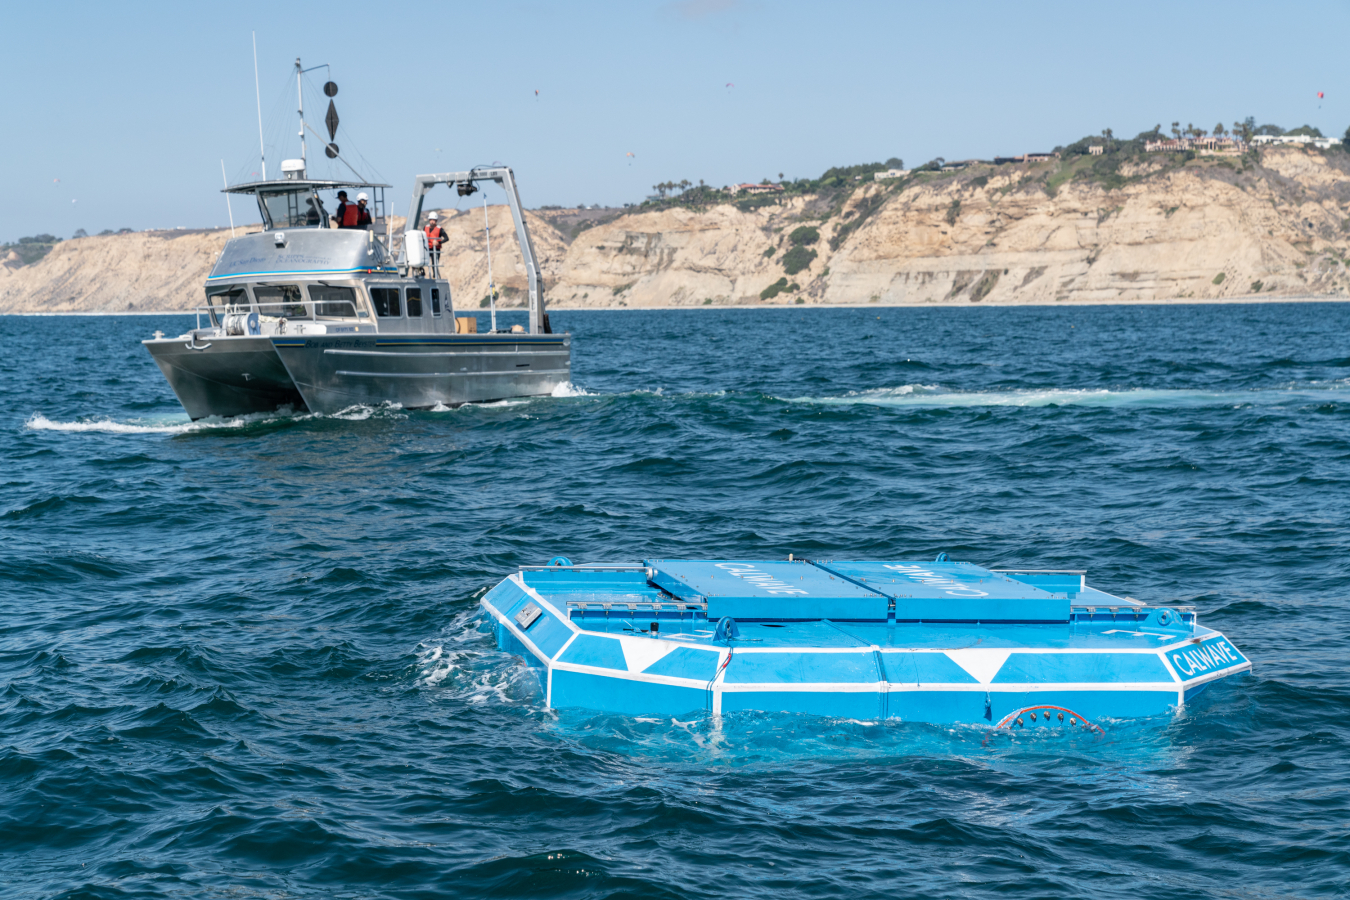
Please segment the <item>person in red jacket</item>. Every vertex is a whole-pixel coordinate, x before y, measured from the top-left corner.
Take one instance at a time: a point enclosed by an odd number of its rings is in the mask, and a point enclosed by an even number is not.
[[[425,229],[428,248],[434,261],[438,261],[440,251],[448,236],[445,230],[441,228],[438,222],[438,216],[437,212],[431,212],[428,217],[429,221]]]
[[[351,228],[358,227],[359,215],[359,206],[350,202],[346,191],[339,191],[337,195],[338,203],[334,217],[338,228]]]

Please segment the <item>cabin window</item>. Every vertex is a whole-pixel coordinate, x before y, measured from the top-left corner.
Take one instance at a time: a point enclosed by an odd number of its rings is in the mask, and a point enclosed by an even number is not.
[[[317,194],[310,189],[300,190],[260,192],[258,196],[259,204],[269,230],[308,227],[327,227],[327,215]]]
[[[310,285],[309,290],[310,297],[314,304],[315,316],[322,317],[353,318],[357,316],[355,290],[350,287],[319,285]]]
[[[398,288],[372,288],[370,292],[373,306],[378,317],[397,317],[401,315],[399,292]]]
[[[441,316],[441,308],[440,293],[438,288],[432,288],[430,292],[430,298],[431,312],[433,316]]]
[[[420,288],[407,288],[406,293],[407,313],[410,318],[414,317],[419,318],[423,316],[423,308]]]
[[[308,312],[302,299],[300,286],[294,284],[254,286],[254,295],[258,305],[259,315],[281,318],[308,318]]]
[[[228,286],[230,287],[211,288],[207,290],[207,302],[212,323],[218,326],[222,316],[232,308],[247,307],[251,303],[243,286]]]

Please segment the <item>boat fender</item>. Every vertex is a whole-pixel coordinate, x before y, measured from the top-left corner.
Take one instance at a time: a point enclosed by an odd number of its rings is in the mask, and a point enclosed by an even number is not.
[[[714,641],[723,641],[732,639],[736,639],[740,637],[740,630],[735,620],[728,616],[722,618],[718,624],[714,636]]]
[[[937,555],[935,562],[944,563],[950,561],[950,557],[948,553],[942,552]]]
[[[570,567],[574,564],[567,557],[561,556],[556,556],[549,561],[548,566],[551,567]]]

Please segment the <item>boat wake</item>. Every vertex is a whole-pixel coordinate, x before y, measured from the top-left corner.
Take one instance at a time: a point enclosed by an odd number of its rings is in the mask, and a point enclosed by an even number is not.
[[[1003,391],[953,391],[938,385],[908,384],[897,387],[848,392],[842,395],[819,397],[780,397],[784,402],[826,405],[865,405],[928,408],[995,407],[1051,407],[1060,406],[1118,408],[1186,408],[1296,405],[1342,401],[1350,385],[1343,381],[1292,387],[1231,391],[1214,391],[1171,389],[1018,389]]]
[[[23,425],[27,430],[81,433],[126,434],[180,434],[223,429],[239,429],[255,423],[259,417],[245,416],[228,419],[191,421],[184,415],[117,421],[107,417],[82,419],[77,421],[54,421],[39,413],[31,416]]]
[[[40,413],[34,413],[24,424],[25,430],[73,433],[125,434],[184,434],[238,431],[260,426],[325,419],[344,421],[364,421],[374,417],[405,416],[401,406],[393,403],[379,406],[356,405],[329,415],[295,412],[288,408],[266,413],[255,413],[226,418],[210,417],[191,422],[184,413],[120,420],[109,417],[86,417],[73,421],[52,420]]]

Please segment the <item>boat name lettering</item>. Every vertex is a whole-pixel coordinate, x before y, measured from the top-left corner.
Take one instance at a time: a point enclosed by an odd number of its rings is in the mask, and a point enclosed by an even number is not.
[[[273,258],[273,262],[296,265],[305,264],[327,266],[332,264],[332,259],[329,257],[310,256],[297,254],[284,254]]]
[[[718,563],[716,566],[770,594],[808,595],[808,591],[793,586],[777,579],[752,564],[746,563]]]
[[[363,346],[360,342],[349,339],[307,339],[303,346],[308,349],[334,349],[353,348]]]
[[[950,595],[960,597],[986,597],[989,593],[968,587],[961,582],[926,569],[918,565],[894,564],[885,564],[885,568],[893,570],[918,583],[930,585],[943,590]]]
[[[1204,646],[1197,646],[1189,650],[1175,652],[1171,654],[1174,666],[1187,677],[1215,669],[1225,668],[1242,661],[1231,647],[1222,641],[1213,641]]]

